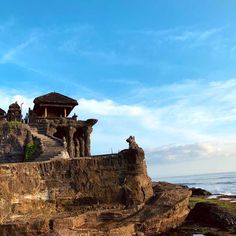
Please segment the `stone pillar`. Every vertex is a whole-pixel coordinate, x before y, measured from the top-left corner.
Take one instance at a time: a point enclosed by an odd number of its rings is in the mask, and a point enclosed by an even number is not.
[[[85,156],[91,156],[91,149],[90,151],[91,147],[91,141],[90,136],[92,132],[92,130],[93,130],[91,126],[88,126],[84,128],[84,133],[85,149]]]
[[[47,115],[47,107],[45,107],[45,111],[44,116],[46,119]]]
[[[78,138],[76,136],[75,141],[75,157],[80,157],[80,142]]]
[[[75,134],[76,130],[74,127],[70,126],[69,125],[68,132],[68,139],[67,141],[68,145],[67,150],[68,148],[68,152],[71,158],[74,157],[75,153],[75,146],[73,136],[74,138],[74,132]]]
[[[80,156],[83,157],[85,156],[85,144],[84,137],[80,137],[79,139],[80,147]]]

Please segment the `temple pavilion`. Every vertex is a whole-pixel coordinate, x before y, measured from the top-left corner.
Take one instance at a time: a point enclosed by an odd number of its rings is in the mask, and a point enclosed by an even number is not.
[[[78,103],[76,100],[58,93],[54,92],[52,92],[34,99],[34,104],[33,112],[37,115],[35,116],[46,118],[67,117],[74,108],[74,107],[78,105]]]
[[[90,138],[92,131],[92,127],[97,123],[96,119],[81,120],[77,120],[77,116],[75,113],[72,117],[68,117],[72,111],[78,104],[77,100],[71,98],[56,92],[52,92],[45,95],[40,96],[34,99],[34,105],[33,110],[29,109],[28,118],[29,125],[32,126],[37,127],[39,131],[43,132],[43,134],[55,137],[62,140],[66,140],[67,146],[67,150],[71,158],[72,157],[78,157],[89,156],[91,155],[90,146]]]

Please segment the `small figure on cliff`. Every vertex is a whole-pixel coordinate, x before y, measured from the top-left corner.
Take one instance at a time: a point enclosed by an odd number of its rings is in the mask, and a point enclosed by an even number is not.
[[[136,142],[135,140],[135,136],[131,136],[126,140],[129,144],[129,149],[140,149],[140,148]]]

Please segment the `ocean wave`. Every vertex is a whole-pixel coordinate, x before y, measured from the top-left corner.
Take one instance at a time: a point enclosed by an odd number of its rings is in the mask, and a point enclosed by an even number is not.
[[[224,182],[217,182],[211,184],[236,184],[236,181],[228,181]]]

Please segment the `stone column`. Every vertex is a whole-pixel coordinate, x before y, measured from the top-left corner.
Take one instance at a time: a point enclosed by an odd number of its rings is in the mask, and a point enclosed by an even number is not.
[[[46,119],[47,115],[47,107],[45,107],[45,112],[44,116]]]
[[[80,157],[80,142],[78,138],[76,136],[75,141],[75,157]]]
[[[85,138],[84,136],[85,146],[85,156],[91,156],[91,141],[90,136],[92,132],[92,130],[93,130],[91,126],[87,126],[86,128],[85,126],[84,133]]]
[[[76,130],[74,127],[70,126],[69,125],[68,132],[68,142],[67,140],[68,144],[68,152],[71,158],[73,158],[75,154],[75,146],[73,136],[74,138],[74,132],[75,134]]]
[[[85,146],[84,137],[80,137],[79,139],[80,147],[80,156],[83,157],[85,156]]]

